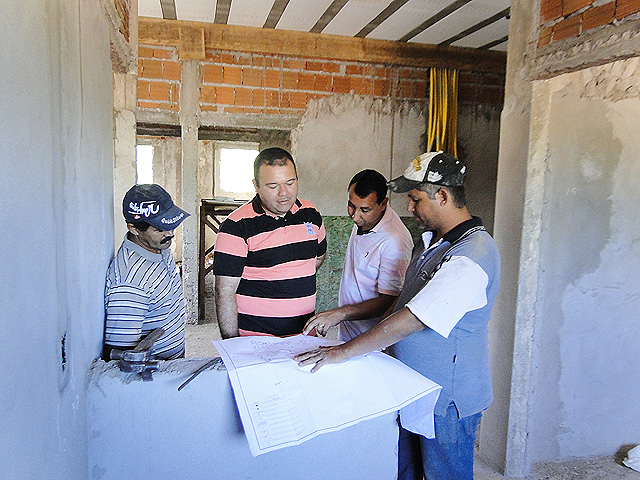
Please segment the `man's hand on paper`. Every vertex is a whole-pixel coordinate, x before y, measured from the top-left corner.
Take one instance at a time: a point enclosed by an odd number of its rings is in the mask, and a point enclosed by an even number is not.
[[[298,363],[300,367],[316,363],[310,371],[312,374],[324,365],[345,362],[348,358],[341,345],[336,346],[324,347],[320,347],[316,349],[296,355],[292,358]]]
[[[315,327],[317,335],[325,336],[330,328],[338,324],[346,318],[344,312],[339,308],[336,309],[328,310],[317,314],[311,317],[307,322],[303,329],[303,334],[308,335]]]

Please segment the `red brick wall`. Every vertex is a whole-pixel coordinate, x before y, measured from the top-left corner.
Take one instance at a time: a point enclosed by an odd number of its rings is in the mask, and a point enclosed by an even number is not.
[[[588,30],[623,20],[629,16],[640,12],[640,0],[612,0],[604,4],[595,0],[541,0],[540,18],[541,22],[538,43],[539,48],[566,38],[575,37]]]
[[[381,65],[290,57],[272,55],[207,51],[202,67],[201,107],[203,111],[222,111],[230,113],[260,113],[303,114],[309,100],[339,93],[351,93],[380,97],[392,97],[424,101],[427,90],[428,70],[416,68],[388,68]]]
[[[502,105],[504,100],[504,93],[505,77],[504,75],[474,72],[463,72],[459,72],[459,90],[458,94],[459,100],[459,104],[479,104]]]
[[[309,100],[335,94],[353,93],[382,99],[391,98],[421,102],[428,102],[428,87],[429,69],[346,61],[337,61],[263,54],[207,50],[205,60],[201,62],[200,104],[202,111],[213,111],[229,113],[290,114],[303,114]],[[178,110],[181,72],[176,47],[139,45],[138,108]],[[502,104],[504,92],[504,75],[460,72],[460,101],[464,103],[479,103]]]
[[[181,74],[181,63],[177,59],[176,47],[139,46],[138,53],[138,78],[137,87],[138,107],[145,109],[163,109],[175,111],[179,111],[179,101]]]

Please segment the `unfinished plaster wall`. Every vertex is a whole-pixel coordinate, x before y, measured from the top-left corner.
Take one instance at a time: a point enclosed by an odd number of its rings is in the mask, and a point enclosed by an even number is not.
[[[0,79],[0,165],[1,220],[5,251],[0,260],[2,275],[0,294],[0,364],[3,370],[0,379],[0,476],[4,479],[38,479],[83,480],[87,478],[86,374],[93,359],[100,354],[102,340],[104,275],[113,251],[113,99],[108,25],[100,0],[5,0],[0,25],[2,35]]]
[[[155,373],[153,382],[145,382],[120,372],[114,362],[97,362],[92,371],[89,383],[89,420],[91,427],[89,442],[89,478],[93,480],[147,479],[232,480],[271,479],[285,480],[347,478],[354,480],[394,480],[397,474],[397,414],[393,412],[338,431],[320,435],[301,444],[252,457],[241,423],[226,370],[222,367],[206,370],[181,390],[176,389],[205,361],[193,359],[161,362],[161,372]]]
[[[500,116],[501,106],[486,105],[460,105],[458,113],[458,156],[467,166],[467,175],[465,180],[468,208],[472,214],[480,217],[489,232],[493,233],[496,186],[498,159]]]
[[[299,126],[292,134],[293,153],[297,161],[300,180],[300,196],[312,201],[325,216],[342,216],[346,214],[347,184],[354,174],[365,168],[377,169],[388,179],[401,175],[413,158],[424,151],[427,116],[424,105],[410,102],[384,101],[356,95],[337,95],[309,102],[309,107]],[[499,107],[494,105],[465,105],[460,108],[458,126],[460,157],[469,165],[469,175],[467,179],[469,207],[474,214],[480,216],[491,232],[493,225],[499,132]],[[406,215],[406,194],[390,194],[392,206],[400,215]]]
[[[534,363],[536,388],[532,395],[528,448],[531,461],[613,454],[621,445],[640,442],[640,379],[635,373],[640,367],[640,325],[637,320],[640,301],[637,285],[637,273],[640,269],[640,228],[636,220],[640,186],[640,142],[635,121],[640,115],[640,59],[634,58],[534,83],[532,138],[532,166],[545,176],[529,180],[529,198],[536,198],[542,225],[539,233],[540,255],[537,296],[534,307],[536,312]]]
[[[347,188],[350,179],[359,171],[366,168],[376,169],[389,179],[396,170],[403,171],[410,160],[423,151],[426,122],[422,104],[401,103],[396,104],[392,101],[383,101],[356,95],[336,95],[327,98],[309,102],[309,107],[300,125],[292,134],[292,150],[297,162],[300,181],[299,193],[301,197],[312,201],[324,216],[346,216]],[[405,206],[401,199],[392,206],[401,214]]]
[[[119,248],[127,231],[122,212],[122,201],[125,194],[136,182],[137,178],[136,161],[136,121],[135,117],[136,103],[136,78],[135,74],[119,73],[113,73],[114,117],[114,207],[115,229],[114,241],[115,249]]]

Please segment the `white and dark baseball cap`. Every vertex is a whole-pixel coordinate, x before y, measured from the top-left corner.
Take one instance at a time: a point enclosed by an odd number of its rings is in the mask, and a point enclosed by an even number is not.
[[[390,190],[396,193],[405,193],[425,183],[452,187],[462,185],[466,171],[466,166],[457,158],[450,154],[440,151],[424,153],[416,157],[410,164],[402,175],[388,182],[388,186]]]
[[[174,230],[181,222],[187,218],[190,214],[175,205],[169,193],[160,186],[156,184],[139,184],[132,187],[125,195],[123,201],[123,214],[127,223],[132,223],[143,221],[160,230]]]

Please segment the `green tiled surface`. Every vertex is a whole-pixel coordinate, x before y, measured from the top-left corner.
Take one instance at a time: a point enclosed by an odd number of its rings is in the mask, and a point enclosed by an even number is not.
[[[353,224],[351,218],[347,216],[323,216],[327,237],[327,256],[317,275],[317,289],[316,312],[338,307],[338,293],[346,249]],[[403,221],[411,233],[415,242],[421,231],[412,217],[402,217]]]
[[[317,286],[316,311],[318,312],[337,307],[339,286],[342,273],[344,258],[349,237],[353,226],[353,222],[349,216],[323,216],[324,223],[327,236],[327,256],[321,268],[317,273]]]

